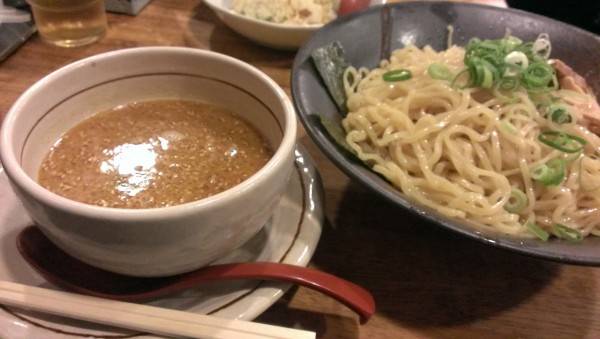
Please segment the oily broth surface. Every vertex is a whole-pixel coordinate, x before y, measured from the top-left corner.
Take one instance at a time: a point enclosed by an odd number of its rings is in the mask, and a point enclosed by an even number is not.
[[[238,184],[259,170],[272,157],[272,152],[263,137],[243,119],[220,107],[199,102],[176,100],[157,100],[129,104],[99,113],[83,121],[67,132],[57,141],[43,161],[38,174],[38,182],[46,188],[69,199],[100,206],[120,208],[152,208],[176,205],[201,199],[221,192]]]

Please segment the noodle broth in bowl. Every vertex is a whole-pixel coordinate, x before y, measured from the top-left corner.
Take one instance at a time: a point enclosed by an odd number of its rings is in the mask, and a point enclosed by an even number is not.
[[[428,2],[392,5],[341,19],[318,32],[296,56],[292,78],[292,90],[296,107],[309,133],[326,154],[349,175],[395,203],[435,223],[490,244],[546,258],[585,264],[599,264],[597,229],[600,208],[596,169],[600,112],[594,93],[600,89],[600,75],[596,66],[600,41],[592,34],[543,17],[523,12],[475,5]],[[536,23],[528,27],[519,24],[524,21]]]
[[[49,238],[66,252],[87,263],[117,273],[140,276],[165,276],[195,270],[223,256],[244,243],[257,233],[267,221],[284,190],[293,167],[296,127],[293,109],[285,93],[268,77],[253,67],[235,59],[217,53],[177,47],[148,47],[123,50],[97,55],[66,66],[42,79],[21,96],[6,115],[0,135],[0,158],[11,185],[34,221]]]

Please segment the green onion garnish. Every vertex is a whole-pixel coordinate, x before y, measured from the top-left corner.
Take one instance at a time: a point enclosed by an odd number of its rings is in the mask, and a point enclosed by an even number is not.
[[[520,85],[520,81],[519,78],[515,77],[502,77],[504,78],[500,79],[496,85],[496,88],[503,91],[513,91],[517,89]]]
[[[391,82],[404,81],[409,79],[413,76],[412,75],[411,71],[407,69],[397,69],[399,70],[395,70],[389,71],[383,74],[383,80],[387,82]]]
[[[498,72],[495,66],[489,62],[480,58],[474,57],[465,63],[467,65],[470,75],[470,82],[469,86],[472,86],[486,88],[491,88],[494,83],[495,75]]]
[[[544,241],[547,241],[549,237],[549,233],[544,230],[532,222],[527,222],[525,225],[530,232],[535,235],[539,238]]]
[[[482,70],[482,74],[480,76],[481,81],[480,86],[484,88],[491,88],[493,84],[494,80],[494,71],[495,69],[490,67],[486,67],[486,64],[483,64],[480,69]]]
[[[567,109],[567,108],[561,105],[551,105],[548,109],[548,115],[552,121],[558,124],[563,124],[572,122],[572,118]]]
[[[454,76],[450,70],[444,65],[439,63],[432,63],[428,68],[427,72],[431,78],[441,80],[451,80],[455,77]]]
[[[517,51],[513,51],[505,56],[504,60],[506,68],[504,74],[510,76],[515,76],[517,75],[529,66],[529,61],[527,56],[523,52]]]
[[[463,89],[471,85],[465,81],[461,81],[460,85],[459,82],[458,84],[460,78],[464,76],[465,74],[469,74],[469,69],[467,68],[465,68],[456,75],[452,80],[450,86],[453,87],[457,87]]]
[[[551,50],[551,45],[548,34],[544,33],[543,33],[538,36],[538,37],[534,43],[533,42],[532,49],[533,53],[545,59],[549,57]]]
[[[570,241],[575,242],[581,241],[583,238],[583,236],[580,231],[577,230],[566,226],[561,224],[554,224],[552,227],[552,232],[556,237]]]
[[[524,43],[517,38],[510,36],[502,39],[492,40],[486,40],[474,39],[470,40],[465,49],[464,63],[469,74],[469,82],[467,87],[495,88],[505,91],[515,90],[521,86],[532,92],[546,91],[556,86],[554,68],[547,63],[548,53],[551,46],[547,35],[540,35],[535,42]]]
[[[564,180],[565,176],[565,172],[566,163],[564,159],[560,159],[556,158],[549,161],[545,164],[539,166],[532,170],[531,177],[535,180],[541,182],[545,186],[551,186],[560,184]]]
[[[524,71],[522,75],[522,84],[528,89],[538,89],[551,87],[550,86],[554,76],[554,69],[549,65],[545,62],[534,62],[527,67]]]
[[[516,188],[512,188],[510,197],[506,203],[505,202],[504,208],[507,212],[512,213],[518,213],[524,209],[527,205],[528,201],[526,194],[522,191]]]
[[[551,147],[566,153],[576,153],[581,151],[587,142],[583,139],[579,137],[562,132],[558,131],[546,131],[539,134],[538,139],[541,142]]]
[[[508,36],[503,39],[504,40],[505,48],[508,50],[513,50],[517,47],[521,45],[523,42],[519,38],[512,36]]]

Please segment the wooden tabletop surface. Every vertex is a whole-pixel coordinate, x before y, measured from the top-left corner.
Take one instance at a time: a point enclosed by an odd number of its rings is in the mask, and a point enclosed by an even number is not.
[[[474,338],[596,338],[600,337],[600,268],[577,267],[538,260],[483,245],[421,222],[352,182],[322,155],[306,134],[302,133],[298,141],[306,146],[315,158],[325,186],[327,223],[311,265],[362,285],[373,293],[378,307],[376,315],[365,325],[360,325],[356,316],[343,306],[328,298],[304,288],[294,288],[255,321],[317,331],[319,338]],[[36,35],[0,65],[0,117],[23,91],[47,73],[75,60],[102,52],[129,47],[151,45],[170,45],[209,49],[230,55],[255,65],[270,76],[289,93],[290,69],[294,54],[260,47],[231,31],[199,0],[154,0],[139,16],[109,15],[109,29],[106,37],[98,43],[83,48],[65,49],[44,44]],[[504,1],[481,0],[475,1],[502,6]]]

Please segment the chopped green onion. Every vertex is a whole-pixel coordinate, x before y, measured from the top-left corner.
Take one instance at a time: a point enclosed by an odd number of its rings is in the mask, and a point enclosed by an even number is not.
[[[467,87],[471,84],[467,82],[463,82],[461,85],[457,85],[457,83],[460,77],[466,74],[469,74],[469,70],[470,69],[466,68],[465,69],[461,71],[453,78],[451,83],[450,86],[453,87],[457,87],[462,89]]]
[[[494,78],[492,71],[489,69],[491,68],[483,67],[483,74],[481,83],[481,87],[484,88],[491,88],[493,84]]]
[[[525,53],[530,61],[542,61],[543,59],[533,52],[533,42],[527,42],[515,47],[515,50]]]
[[[519,78],[515,77],[505,77],[501,79],[500,79],[496,86],[497,89],[504,91],[511,91],[515,90],[520,86],[520,82]]]
[[[407,69],[397,69],[399,70],[395,70],[389,71],[383,74],[383,80],[387,82],[391,82],[404,81],[409,79],[413,76],[412,75],[411,71]]]
[[[545,186],[551,186],[560,184],[564,180],[565,176],[565,172],[566,163],[564,159],[560,159],[556,158],[549,161],[545,164],[539,166],[532,170],[531,177],[535,180],[541,182]]]
[[[466,87],[494,88],[507,91],[515,90],[521,86],[525,88],[530,92],[542,92],[554,88],[557,84],[555,71],[547,62],[548,53],[550,49],[550,42],[547,35],[540,35],[535,42],[524,43],[517,38],[510,36],[496,40],[489,40],[471,39],[465,48],[464,65],[469,74],[470,81]],[[504,81],[507,77],[512,79]],[[457,81],[458,75],[453,82]]]
[[[525,225],[530,232],[535,235],[539,238],[544,241],[547,241],[549,237],[549,233],[544,230],[534,223],[532,222],[527,222]]]
[[[505,56],[504,60],[506,64],[507,68],[504,74],[510,76],[514,76],[516,75],[529,66],[529,61],[527,57],[523,52],[517,51],[513,51]]]
[[[515,49],[515,48],[523,43],[519,38],[512,36],[509,35],[503,39],[504,41],[505,48],[507,51],[511,51]]]
[[[558,124],[563,124],[572,122],[572,118],[567,109],[567,108],[561,105],[551,105],[548,109],[548,115],[552,121]]]
[[[541,142],[551,147],[566,153],[576,153],[581,151],[587,142],[582,138],[558,131],[546,131],[539,134],[538,139]]]
[[[506,203],[505,202],[504,208],[507,212],[512,213],[518,213],[526,207],[528,203],[528,198],[524,192],[516,188],[512,188],[510,197]]]
[[[524,86],[528,89],[536,89],[545,88],[549,87],[553,79],[554,75],[554,69],[549,65],[545,62],[533,62],[523,71],[522,78],[522,82]]]
[[[552,227],[552,232],[556,237],[570,241],[574,242],[578,242],[582,240],[583,236],[581,232],[575,229],[566,226],[561,224],[554,224]]]
[[[470,86],[473,86],[485,88],[490,88],[493,86],[497,71],[496,67],[491,63],[483,59],[477,58],[472,58],[466,63],[468,67],[470,75]]]
[[[537,55],[545,59],[547,59],[549,56],[551,52],[551,45],[548,34],[542,32],[534,42],[532,46],[532,51]]]
[[[428,68],[427,72],[431,78],[441,80],[451,80],[455,77],[454,76],[450,70],[444,65],[439,63],[432,63]]]

